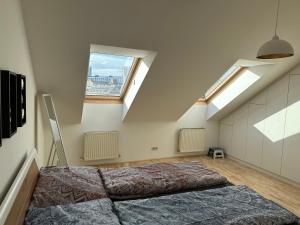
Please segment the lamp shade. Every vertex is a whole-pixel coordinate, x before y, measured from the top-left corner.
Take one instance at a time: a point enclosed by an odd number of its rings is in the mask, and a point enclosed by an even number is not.
[[[288,42],[279,38],[276,34],[272,39],[273,40],[268,41],[262,45],[258,51],[257,56],[258,59],[273,59],[289,57],[294,55],[294,50],[291,44]]]

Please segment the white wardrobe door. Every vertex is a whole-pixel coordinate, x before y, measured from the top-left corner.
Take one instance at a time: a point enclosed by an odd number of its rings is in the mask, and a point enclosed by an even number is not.
[[[300,75],[291,75],[290,78],[290,82],[288,100],[288,105],[286,114],[286,118],[285,135],[283,153],[281,174],[284,176],[289,178],[295,181],[300,182]]]
[[[248,120],[247,131],[246,148],[245,161],[246,161],[252,164],[260,167],[261,166],[262,158],[262,152],[264,135],[263,135],[265,127],[265,123],[264,121],[266,113],[265,110],[265,105],[249,104]]]
[[[262,168],[279,175],[280,174],[283,145],[284,131],[285,127],[286,109],[288,89],[289,80],[289,76],[285,76],[279,80],[271,86],[268,90],[266,111],[265,128],[263,145],[262,164]]]
[[[248,108],[248,104],[240,108],[234,115],[233,133],[232,138],[232,156],[233,156],[241,160],[244,160],[245,156],[246,139],[247,131],[247,126]]]
[[[249,101],[250,105],[251,103],[254,104],[265,105],[266,103],[267,93],[268,92],[265,91],[261,92]]]
[[[219,143],[220,147],[224,148],[226,153],[230,155],[232,155],[232,125],[222,124],[221,122],[220,127],[220,139]]]

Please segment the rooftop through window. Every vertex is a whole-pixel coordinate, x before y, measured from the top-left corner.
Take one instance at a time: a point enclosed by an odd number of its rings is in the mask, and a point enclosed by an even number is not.
[[[137,58],[130,56],[107,54],[92,52],[90,54],[88,74],[86,89],[86,96],[111,96],[120,97],[125,90],[132,70]]]

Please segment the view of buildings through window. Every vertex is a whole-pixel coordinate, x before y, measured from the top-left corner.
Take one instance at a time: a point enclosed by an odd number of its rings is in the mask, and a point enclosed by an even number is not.
[[[88,76],[86,90],[86,95],[91,96],[120,96],[122,92],[124,85],[128,78],[129,73],[134,62],[135,58],[130,56],[115,55],[98,53],[90,53]]]

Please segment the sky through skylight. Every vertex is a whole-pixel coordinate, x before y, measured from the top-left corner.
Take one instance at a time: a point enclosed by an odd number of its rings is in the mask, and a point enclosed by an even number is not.
[[[130,56],[114,55],[110,54],[94,53],[90,53],[89,67],[88,72],[88,76],[86,90],[86,95],[101,96],[120,96],[122,92],[125,83],[128,78],[129,73],[135,58]]]

